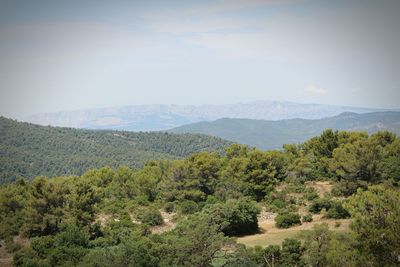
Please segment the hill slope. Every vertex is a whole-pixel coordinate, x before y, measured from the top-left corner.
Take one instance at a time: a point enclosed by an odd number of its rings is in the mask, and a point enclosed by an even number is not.
[[[378,111],[383,111],[377,109],[311,104],[303,104],[290,102],[276,101],[257,101],[255,102],[221,105],[202,105],[198,106],[182,105],[143,105],[71,111],[38,114],[30,117],[26,121],[43,125],[48,125],[79,128],[94,129],[111,129],[141,131],[152,131],[165,130],[191,123],[203,121],[211,121],[223,118],[241,118],[271,120],[276,120],[297,118],[310,119],[318,119],[337,115],[343,112],[351,112],[362,113]]]
[[[222,119],[211,122],[203,122],[191,124],[172,129],[170,132],[179,133],[199,133],[206,134],[249,145],[264,149],[280,149],[283,144],[292,143],[299,143],[319,134],[325,129],[330,128],[337,130],[355,130],[366,131],[370,133],[376,132],[380,130],[388,130],[400,134],[400,112],[375,112],[373,113],[360,114],[352,113],[343,113],[338,116],[315,120],[296,119],[275,121],[256,120],[244,119]]]
[[[43,126],[19,122],[0,116],[0,183],[10,182],[19,177],[31,178],[38,175],[53,176],[74,174],[79,175],[89,169],[104,166],[116,167],[122,165],[133,167],[142,166],[146,161],[154,159],[173,158],[183,157],[199,151],[221,151],[231,143],[218,138],[196,134],[186,134],[182,135],[158,132],[150,133],[139,133],[116,131],[77,130],[77,129]]]

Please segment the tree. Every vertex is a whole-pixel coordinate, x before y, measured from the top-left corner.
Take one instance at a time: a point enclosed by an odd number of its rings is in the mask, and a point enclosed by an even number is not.
[[[351,226],[352,230],[355,232],[361,253],[372,260],[376,265],[385,266],[399,265],[400,247],[400,192],[398,188],[394,188],[389,185],[376,185],[368,187],[368,191],[359,190],[356,195],[350,197],[346,207],[349,211],[353,219]]]
[[[211,263],[223,246],[227,246],[233,241],[223,236],[223,233],[219,231],[220,225],[216,224],[212,218],[203,214],[197,214],[189,217],[180,223],[173,231],[169,232],[166,236],[169,249],[168,255],[163,261],[163,266],[210,266]]]
[[[84,181],[78,181],[74,186],[71,191],[69,198],[70,202],[70,211],[72,215],[71,221],[73,221],[81,226],[86,226],[93,222],[95,218],[95,204],[99,203],[101,199],[100,193],[98,192],[97,188],[90,183],[90,181],[82,180]]]
[[[372,263],[369,263],[362,258],[358,249],[357,248],[357,241],[355,241],[354,232],[347,232],[345,233],[332,233],[331,239],[329,242],[327,251],[325,255],[327,266],[337,267],[350,266],[368,266]]]
[[[300,241],[293,239],[285,239],[282,243],[282,250],[281,254],[282,260],[282,266],[303,266],[305,265],[303,259],[302,261],[302,257],[304,250]]]
[[[396,137],[396,140],[386,146],[385,147],[383,154],[383,159],[379,166],[379,170],[382,176],[382,178],[388,180],[388,179],[392,179],[397,182],[400,182],[400,139]]]
[[[317,267],[327,266],[326,254],[329,250],[329,243],[331,239],[331,232],[328,227],[328,225],[324,223],[325,224],[315,225],[312,230],[303,233],[305,241],[304,246],[306,249],[306,258],[305,256],[306,261],[310,266]]]
[[[338,131],[335,131],[335,132],[331,129],[325,129],[320,136],[312,138],[306,142],[304,144],[304,150],[307,152],[305,153],[309,152],[313,153],[316,157],[321,158],[323,157],[330,158],[332,155],[333,150],[338,147]]]
[[[379,163],[382,157],[382,147],[372,139],[363,139],[355,141],[354,143],[348,143],[339,147],[333,151],[333,158],[330,162],[330,169],[337,174],[338,177],[345,180],[362,180],[370,182],[375,182],[380,180],[378,168]]]
[[[25,208],[28,202],[29,197],[28,190],[28,184],[23,180],[19,180],[17,183],[0,188],[0,239],[9,239],[18,234],[22,225],[23,225],[26,216],[25,212],[26,212]]]
[[[231,199],[224,203],[220,203],[212,205],[206,208],[204,212],[213,221],[220,226],[220,230],[224,233],[229,236],[252,233],[256,232],[258,229],[258,223],[257,216],[260,212],[260,208],[255,201],[248,198],[241,198],[239,199]]]
[[[248,188],[248,192],[254,196],[256,200],[260,200],[269,192],[282,176],[284,172],[284,165],[279,160],[275,160],[276,154],[272,152],[264,152],[257,150],[253,150],[248,153],[249,159],[245,167],[244,174],[243,178]],[[275,162],[279,162],[278,166]]]
[[[43,177],[38,177],[33,180],[29,189],[30,197],[26,211],[26,222],[24,226],[24,231],[28,236],[32,236],[53,234],[58,231],[62,221],[64,212],[65,212],[63,208],[65,204],[65,197],[69,190],[68,188],[57,183],[48,181]]]
[[[221,166],[221,161],[219,156],[215,153],[211,153],[203,152],[204,153],[194,154],[185,161],[188,165],[188,178],[198,181],[198,189],[206,195],[213,194],[217,183],[219,179],[219,173]]]

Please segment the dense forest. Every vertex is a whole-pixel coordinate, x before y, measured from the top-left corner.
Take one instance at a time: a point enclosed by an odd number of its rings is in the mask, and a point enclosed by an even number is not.
[[[14,181],[18,178],[31,179],[39,175],[44,175],[50,177],[64,175],[80,175],[89,169],[107,166],[113,167],[126,166],[133,168],[142,167],[147,160],[154,159],[175,159],[187,156],[195,152],[208,151],[221,151],[231,143],[218,138],[197,134],[186,134],[182,135],[158,132],[147,133],[143,132],[81,130],[77,129],[45,126],[19,122],[0,116],[0,184]]]
[[[13,254],[15,266],[308,266],[398,266],[400,254],[400,139],[394,134],[385,131],[374,134],[326,130],[320,135],[298,145],[285,145],[282,151],[264,151],[236,144],[227,147],[224,153],[203,152],[190,155],[184,159],[148,161],[142,168],[134,169],[126,167],[93,169],[80,176],[63,176],[50,179],[40,176],[30,181],[19,179],[14,183],[2,186],[0,190],[0,239],[4,240],[8,251]],[[326,224],[318,224],[295,238],[287,238],[278,245],[247,246],[239,242],[237,237],[259,233],[259,215],[267,211],[275,214],[276,228],[285,229],[308,223],[319,216],[342,222],[351,219],[350,227],[345,231],[334,231]],[[60,142],[71,139],[66,136],[75,135],[89,137],[98,132],[73,131],[57,128],[37,128],[43,131],[66,131]],[[327,181],[333,185],[323,196],[307,185],[318,181]],[[111,132],[100,132],[97,136],[106,138]]]

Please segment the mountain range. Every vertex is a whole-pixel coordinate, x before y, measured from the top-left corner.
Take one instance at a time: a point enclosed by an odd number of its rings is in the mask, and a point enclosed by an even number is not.
[[[389,111],[385,112],[376,112],[363,114],[359,114],[347,112],[336,116],[320,119],[313,120],[307,119],[294,119],[273,121],[261,120],[223,118],[212,122],[202,122],[186,125],[172,129],[170,132],[177,133],[200,133],[220,137],[224,139],[264,149],[281,149],[283,144],[296,143],[300,143],[314,136],[318,135],[324,130],[328,128],[340,130],[365,131],[369,133],[373,133],[378,131],[387,130],[400,135],[400,112],[394,112]]]
[[[276,101],[257,101],[245,103],[218,105],[201,105],[197,106],[185,105],[139,105],[120,107],[93,109],[47,113],[38,114],[28,117],[26,121],[42,125],[46,125],[92,129],[108,129],[138,131],[155,131],[166,130],[188,124],[204,121],[212,121],[223,118],[231,118],[267,120],[278,120],[298,118],[307,119],[319,119],[337,115],[344,112],[366,113],[369,112],[384,111],[379,109],[313,104],[303,104],[290,102]]]

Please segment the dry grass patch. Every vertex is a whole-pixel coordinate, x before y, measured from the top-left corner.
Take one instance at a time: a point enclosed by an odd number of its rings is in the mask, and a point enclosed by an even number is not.
[[[5,267],[10,267],[14,266],[13,263],[13,254],[8,252],[6,248],[5,243],[2,241],[0,241],[0,266]]]
[[[263,222],[259,223],[260,233],[259,233],[238,238],[237,242],[243,244],[247,246],[254,246],[258,245],[264,247],[270,245],[280,245],[284,239],[289,238],[296,238],[302,230],[310,230],[314,225],[323,223],[327,223],[330,229],[336,231],[349,231],[350,220],[346,219],[338,220],[322,218],[322,215],[313,215],[313,222],[306,222],[300,225],[285,229],[280,229],[275,226],[275,222],[272,218]],[[335,226],[336,222],[340,222],[340,226],[338,227]]]
[[[163,224],[158,226],[154,226],[150,227],[150,229],[151,233],[156,234],[160,234],[171,230],[175,228],[176,224],[174,221],[174,217],[176,214],[176,212],[174,212],[168,213],[162,210],[160,210],[160,212],[163,218],[164,222]]]
[[[317,181],[313,182],[307,182],[304,184],[308,187],[311,187],[317,190],[317,191],[320,196],[321,197],[326,196],[324,195],[330,192],[331,192],[332,188],[333,188],[333,184],[329,181]]]

